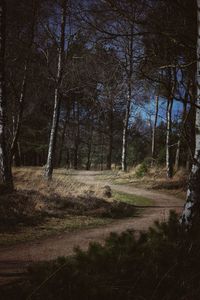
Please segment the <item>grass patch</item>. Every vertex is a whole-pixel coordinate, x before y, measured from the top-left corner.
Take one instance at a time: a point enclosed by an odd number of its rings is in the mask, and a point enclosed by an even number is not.
[[[48,237],[56,234],[89,228],[94,228],[98,227],[103,226],[112,222],[112,219],[107,218],[103,218],[80,216],[72,216],[68,215],[63,218],[58,218],[50,217],[52,218],[47,218],[45,222],[39,225],[32,227],[28,227],[22,226],[17,228],[17,231],[8,232],[0,233],[0,245],[3,246],[9,245],[13,245],[17,243],[26,242]]]
[[[148,206],[153,205],[153,200],[146,198],[142,196],[139,196],[126,193],[113,191],[113,198],[117,201],[123,202],[134,205],[141,206]]]

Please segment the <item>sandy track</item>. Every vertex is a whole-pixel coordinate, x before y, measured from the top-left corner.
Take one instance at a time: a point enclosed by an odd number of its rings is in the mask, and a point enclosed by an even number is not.
[[[100,173],[98,172],[78,171],[73,174],[77,181],[89,184],[96,184],[100,186],[110,185],[112,189],[120,192],[124,192],[136,195],[140,195],[153,200],[153,205],[147,208],[143,208],[139,217],[130,218],[116,221],[106,226],[92,229],[88,229],[72,232],[68,232],[37,241],[20,244],[10,247],[0,247],[0,284],[4,284],[18,278],[25,272],[27,266],[32,262],[55,259],[60,256],[65,256],[73,254],[73,249],[78,246],[82,249],[87,249],[90,242],[97,241],[103,243],[104,239],[109,236],[110,232],[115,232],[119,233],[129,229],[135,230],[137,232],[148,229],[156,219],[162,220],[166,220],[171,209],[173,209],[180,213],[183,205],[183,201],[173,196],[161,194],[161,193],[148,190],[136,188],[126,185],[113,185],[106,181],[99,181],[95,179]]]

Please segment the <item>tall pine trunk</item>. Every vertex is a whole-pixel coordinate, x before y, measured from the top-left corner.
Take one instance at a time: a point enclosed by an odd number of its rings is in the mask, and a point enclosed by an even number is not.
[[[20,131],[22,123],[24,107],[24,103],[26,90],[27,79],[27,75],[28,61],[26,60],[24,68],[24,73],[21,88],[20,95],[18,101],[18,106],[19,104],[15,125],[12,142],[11,147],[11,157],[13,157],[17,151],[17,145],[20,133]]]
[[[196,223],[200,223],[200,109],[196,108],[196,136],[195,156],[193,162],[192,169],[190,175],[188,186],[186,201],[183,211],[181,220],[183,224],[189,227]],[[197,0],[197,22],[198,26],[197,45],[197,97],[196,104],[200,107],[200,0]]]
[[[91,166],[91,159],[92,145],[92,138],[91,138],[88,145],[87,159],[86,166],[86,170],[90,170]]]
[[[93,143],[92,145],[93,139],[93,129],[94,131],[93,125],[93,121],[94,123],[93,118],[90,126],[89,135],[89,140],[87,146],[88,148],[87,155],[86,170],[90,170],[91,166],[91,162],[92,158],[91,159],[92,153],[92,147]]]
[[[60,143],[60,146],[58,158],[58,166],[61,167],[63,154],[63,150],[65,139],[67,127],[69,123],[70,113],[70,108],[67,108],[66,113],[64,120],[63,130],[62,131]]]
[[[13,188],[12,172],[11,171],[10,151],[8,151],[8,146],[6,142],[6,127],[7,115],[6,108],[7,110],[5,83],[5,45],[6,23],[6,5],[5,1],[1,0],[0,5],[0,175],[0,179],[3,184],[4,188],[7,190],[12,190]]]
[[[180,156],[181,146],[181,136],[180,134],[177,144],[177,146],[175,158],[175,163],[174,167],[175,171],[178,171],[179,167]]]
[[[60,39],[58,53],[58,61],[57,68],[56,85],[54,95],[54,107],[50,137],[49,144],[47,161],[44,176],[49,180],[53,179],[52,178],[53,170],[55,158],[56,143],[58,127],[60,112],[60,105],[61,101],[60,94],[60,88],[62,79],[63,67],[63,60],[65,45],[65,37],[66,15],[66,5],[67,1],[63,0],[62,5],[62,16],[60,34]]]
[[[79,154],[80,138],[80,109],[79,100],[77,100],[76,107],[76,126],[77,124],[76,129],[76,131],[74,145],[74,169],[78,169],[79,163]]]
[[[175,165],[174,169],[177,171],[179,168],[180,154],[181,148],[182,132],[183,132],[186,120],[187,112],[187,106],[189,93],[190,81],[188,83],[187,89],[185,93],[183,105],[182,122],[182,127],[180,132],[179,137],[177,144],[177,147],[175,159]]]

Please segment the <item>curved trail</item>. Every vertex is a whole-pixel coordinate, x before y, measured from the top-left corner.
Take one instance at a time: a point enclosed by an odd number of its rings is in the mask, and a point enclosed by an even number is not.
[[[159,192],[145,189],[141,188],[137,188],[131,185],[122,185],[112,184],[112,180],[100,180],[98,179],[102,172],[98,171],[75,171],[70,175],[73,175],[77,181],[87,184],[96,185],[100,187],[102,187],[106,185],[109,185],[113,191],[126,193],[139,196],[142,196],[150,199],[153,200],[155,206],[162,206],[164,207],[169,206],[169,208],[178,207],[183,206],[184,201],[180,199],[175,196],[166,194]]]
[[[128,229],[132,229],[137,232],[148,229],[156,219],[162,220],[162,221],[167,219],[170,210],[173,209],[180,213],[183,205],[183,200],[176,198],[175,196],[167,195],[157,192],[133,187],[128,185],[113,185],[108,181],[96,180],[96,176],[100,176],[100,172],[84,171],[77,171],[72,174],[77,181],[89,184],[96,184],[100,186],[110,185],[113,190],[146,197],[153,200],[153,204],[151,207],[143,208],[139,217],[130,218],[116,221],[103,227],[88,229],[72,232],[68,232],[60,234],[37,241],[29,242],[12,246],[0,248],[0,284],[5,284],[6,282],[10,282],[22,275],[28,265],[33,262],[45,260],[51,260],[56,258],[59,256],[65,256],[73,254],[73,249],[78,246],[82,249],[87,249],[90,242],[98,241],[102,243],[111,232],[115,232],[119,233]]]

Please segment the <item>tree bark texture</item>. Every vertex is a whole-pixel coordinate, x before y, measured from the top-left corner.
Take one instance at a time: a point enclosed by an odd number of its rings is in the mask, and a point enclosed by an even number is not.
[[[189,180],[186,201],[182,214],[181,222],[190,228],[193,224],[200,223],[200,109],[196,107],[196,140],[195,155]],[[200,0],[197,0],[197,9],[198,7],[197,16],[198,31],[197,40],[197,98],[196,103],[199,107],[200,103]]]
[[[60,92],[59,94],[62,79],[63,67],[63,60],[65,45],[65,37],[66,15],[66,5],[67,1],[63,0],[62,7],[62,18],[61,23],[60,40],[58,52],[58,62],[57,66],[56,85],[54,95],[54,106],[50,136],[49,142],[48,153],[47,161],[44,175],[46,179],[51,180],[52,178],[54,164],[55,158],[56,143],[58,127],[60,112],[60,102],[61,104]]]
[[[6,105],[6,101],[5,78],[5,41],[6,35],[5,37],[6,31],[6,2],[1,0],[0,5],[0,175],[2,183],[6,190],[11,190],[13,189],[13,185],[12,174],[11,169],[10,152],[8,148],[6,134],[6,128],[7,124],[6,123],[7,119],[6,110],[7,109]]]
[[[79,161],[79,154],[80,138],[80,107],[79,102],[77,99],[76,108],[76,129],[74,145],[74,169],[78,169]]]
[[[156,129],[158,116],[159,102],[159,96],[156,96],[155,101],[155,115],[153,127],[152,134],[152,165],[154,164],[155,160],[155,145]]]
[[[171,120],[173,104],[173,99],[171,98],[172,99],[168,99],[167,108],[167,123],[166,140],[166,162],[167,178],[172,178],[173,174],[172,156],[171,141]]]
[[[134,39],[133,33],[134,27],[135,26],[131,25],[131,31],[130,29],[131,34],[130,38],[128,55],[129,61],[129,65],[127,81],[128,84],[127,85],[128,87],[126,104],[125,115],[123,127],[122,147],[122,158],[121,163],[122,171],[126,172],[127,170],[127,145],[128,131],[128,127],[130,115],[131,102],[132,96],[132,85],[133,65],[133,37]]]
[[[108,147],[107,162],[107,169],[110,170],[111,170],[112,163],[112,159],[113,145],[113,105],[111,100],[111,105],[109,115],[109,143]]]
[[[28,74],[29,66],[31,54],[31,51],[34,40],[35,30],[36,17],[37,5],[37,0],[33,1],[33,14],[31,26],[30,31],[30,39],[29,43],[28,48],[29,49],[25,60],[24,66],[23,77],[21,85],[20,93],[18,101],[18,111],[16,120],[15,125],[12,142],[11,147],[11,158],[12,158],[17,150],[17,144],[19,139],[22,122],[24,110],[24,105],[26,93]]]
[[[66,133],[67,127],[69,124],[70,112],[70,108],[71,107],[67,108],[66,115],[65,115],[63,128],[61,136],[60,145],[59,153],[58,158],[58,167],[61,167],[62,161],[63,152],[63,148],[65,140]]]

